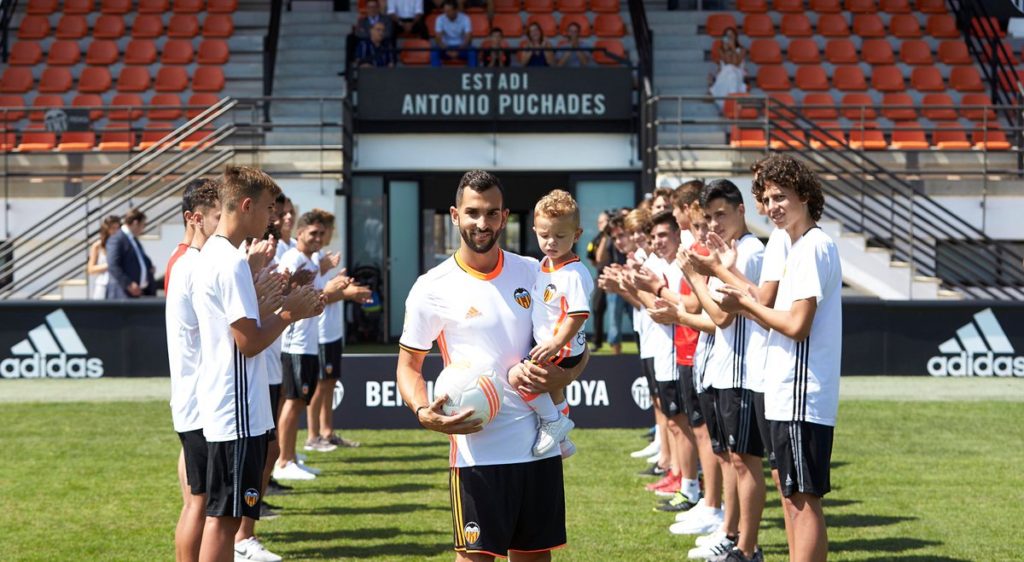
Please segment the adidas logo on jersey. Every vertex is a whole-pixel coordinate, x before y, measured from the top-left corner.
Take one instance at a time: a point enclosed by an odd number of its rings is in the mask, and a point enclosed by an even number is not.
[[[1024,376],[1024,356],[1014,356],[1015,351],[990,307],[975,314],[972,321],[966,324],[956,331],[956,335],[938,346],[941,355],[932,356],[927,363],[927,372],[933,376]]]
[[[46,316],[44,323],[30,331],[26,338],[11,347],[12,357],[0,360],[0,375],[4,378],[37,378],[41,377],[62,378],[98,378],[104,375],[103,359],[88,356],[88,352],[76,331],[61,308]]]
[[[471,306],[468,310],[465,316],[465,319],[469,319],[477,317],[481,315],[481,314],[475,307]]]

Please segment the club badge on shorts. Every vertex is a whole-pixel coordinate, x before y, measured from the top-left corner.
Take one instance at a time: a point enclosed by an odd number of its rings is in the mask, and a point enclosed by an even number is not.
[[[471,544],[476,543],[480,536],[481,532],[480,528],[476,522],[470,522],[464,526],[464,534],[467,544]]]
[[[557,292],[557,287],[553,284],[549,284],[544,288],[543,299],[544,303],[549,303],[555,296]]]
[[[530,293],[526,289],[522,288],[518,288],[514,291],[513,296],[517,303],[524,308],[529,309],[532,303],[532,299]]]
[[[255,506],[259,500],[259,493],[256,489],[250,488],[245,491],[244,497],[245,503],[250,507],[255,507]]]

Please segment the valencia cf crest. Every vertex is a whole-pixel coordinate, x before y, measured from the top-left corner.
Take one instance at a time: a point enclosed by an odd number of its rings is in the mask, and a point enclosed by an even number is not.
[[[464,534],[466,541],[467,545],[472,544],[477,542],[480,536],[481,532],[480,528],[477,523],[473,522],[469,522],[464,528]]]
[[[513,296],[515,300],[518,304],[524,308],[529,309],[532,303],[532,298],[530,294],[526,289],[522,288],[517,288],[514,292]]]
[[[307,395],[305,394],[309,394],[309,385],[307,384],[303,384],[301,390],[302,388],[302,394]]]
[[[557,287],[553,284],[549,284],[544,288],[543,299],[544,303],[549,303],[555,296],[557,292]]]
[[[328,362],[324,365],[323,370],[324,368],[324,373],[329,376],[333,373],[334,368],[333,364]]]
[[[250,488],[246,490],[244,496],[244,500],[246,504],[250,507],[255,507],[255,506],[259,500],[259,493],[256,489]]]

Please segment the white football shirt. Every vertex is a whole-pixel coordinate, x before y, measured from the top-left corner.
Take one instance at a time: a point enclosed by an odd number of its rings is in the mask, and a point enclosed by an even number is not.
[[[552,268],[549,257],[542,260],[540,270],[530,292],[539,299],[531,308],[534,340],[538,343],[550,340],[562,325],[570,317],[588,318],[590,311],[589,301],[594,285],[589,272],[578,257]],[[558,355],[559,358],[574,357],[583,353],[586,346],[586,334],[582,329],[570,339]]]
[[[748,379],[748,358],[753,357],[754,361],[763,360],[764,356],[760,349],[764,342],[763,329],[754,322],[736,314],[731,324],[724,328],[717,328],[711,354],[707,368],[707,374],[711,376],[711,386],[719,389],[744,388],[757,390],[750,385],[759,386],[759,381]],[[737,256],[736,267],[750,280],[759,279],[764,249],[764,244],[749,232],[737,241]],[[720,279],[712,277],[708,284],[713,294],[717,294],[718,290],[723,284]],[[755,335],[758,331],[762,332],[760,338]]]
[[[318,317],[313,317],[300,320],[289,325],[283,335],[283,343],[282,352],[299,355],[319,355],[319,338]],[[319,271],[319,265],[296,248],[292,248],[285,252],[279,261],[277,269],[279,272],[287,270],[293,273],[303,269],[315,272],[314,284]]]
[[[427,353],[436,340],[446,365],[454,361],[468,361],[475,365],[492,365],[504,386],[502,406],[498,414],[480,433],[451,436],[450,465],[456,467],[521,463],[538,460],[531,451],[536,435],[536,416],[507,381],[507,371],[526,357],[531,348],[532,334],[531,310],[540,296],[530,293],[540,267],[536,260],[503,251],[494,272],[486,274],[473,270],[453,256],[418,278],[406,299],[406,314],[400,344],[403,349],[416,353]],[[555,449],[544,458],[559,455]]]
[[[344,301],[341,300],[325,305],[323,313],[318,318],[318,343],[323,344],[331,343],[343,339],[344,334],[343,329],[343,311]],[[337,275],[337,271],[332,270],[324,274],[318,274],[314,283],[316,288],[322,291],[328,282]],[[320,261],[320,254],[317,253],[314,260],[317,265]]]
[[[760,286],[767,282],[776,282],[780,280],[785,269],[785,263],[791,244],[788,234],[784,229],[776,228],[770,235],[767,243],[765,247],[760,279],[757,281]]]
[[[644,314],[648,322],[648,328],[645,333],[644,346],[648,348],[654,359],[655,380],[661,382],[677,381],[678,375],[676,364],[673,326],[660,324],[652,320],[645,309]],[[662,281],[670,287],[678,287],[683,276],[682,272],[674,263],[670,263],[653,253],[644,261],[644,266],[660,277]]]
[[[192,300],[192,277],[193,267],[199,256],[199,251],[190,246],[176,261],[173,275],[170,280],[166,294],[165,309],[165,320],[171,381],[171,397],[170,404],[174,429],[180,433],[202,429],[202,425],[197,404],[196,389],[201,353],[199,327]]]
[[[769,334],[766,370],[766,383],[765,402],[767,419],[779,421],[803,421],[831,426],[835,425],[838,407],[842,345],[842,308],[841,304],[842,270],[837,246],[832,239],[819,228],[813,227],[793,244],[788,255],[775,303],[775,310],[791,310],[794,302],[815,297],[817,303],[809,337],[805,341],[797,342],[773,330]]]
[[[250,318],[259,323],[259,308],[251,271],[245,257],[225,238],[218,235],[205,242],[193,269],[193,302],[198,322],[202,350],[196,391],[205,439],[212,442],[230,441],[262,435],[273,428],[264,352],[248,359],[239,351],[229,326],[242,318]]]
[[[751,327],[751,339],[746,362],[748,381],[747,387],[756,392],[765,392],[765,364],[766,360],[768,331],[753,320],[748,322]],[[777,228],[771,233],[764,251],[760,277],[757,281],[760,287],[769,282],[777,282],[781,279],[790,245],[789,237],[785,230]]]

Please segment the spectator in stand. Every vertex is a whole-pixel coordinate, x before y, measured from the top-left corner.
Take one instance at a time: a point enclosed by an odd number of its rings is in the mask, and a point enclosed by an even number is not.
[[[527,37],[521,45],[521,49],[519,53],[519,61],[522,66],[535,67],[554,66],[555,62],[554,54],[550,42],[545,39],[543,31],[538,23],[534,22],[529,25],[527,32]]]
[[[583,50],[564,50],[559,52],[557,66],[562,67],[585,67],[591,65],[592,59],[590,52]],[[557,45],[561,49],[586,49],[591,47],[590,43],[583,41],[580,37],[580,26],[575,23],[571,23],[567,29],[567,36]]]
[[[507,67],[510,63],[509,44],[504,40],[503,31],[497,27],[493,27],[488,38],[483,41],[480,46],[480,51],[481,65],[485,67]]]
[[[395,57],[394,50],[390,42],[385,41],[385,26],[383,22],[378,22],[370,28],[370,37],[361,41],[357,49],[356,64],[360,67],[375,67],[382,68],[395,66]]]
[[[389,0],[387,9],[387,13],[392,19],[394,23],[396,34],[409,35],[417,36],[423,39],[429,39],[428,31],[424,22],[423,4],[423,0]]]
[[[366,5],[366,15],[362,17],[357,21],[354,31],[356,37],[361,40],[367,40],[371,39],[371,30],[373,26],[379,23],[383,26],[383,40],[389,44],[393,44],[395,39],[394,27],[396,22],[380,13],[380,5],[378,0],[367,0]]]
[[[155,269],[150,259],[145,253],[138,238],[145,230],[146,215],[138,209],[132,209],[125,215],[123,225],[107,241],[105,246],[108,263],[109,281],[106,292],[107,299],[120,300],[155,295],[157,287],[154,277]]]
[[[713,83],[710,88],[711,95],[717,98],[723,98],[734,93],[745,93],[747,89],[745,82],[745,73],[744,64],[746,53],[745,48],[739,43],[738,34],[735,28],[728,28],[723,32],[718,49],[719,68]],[[724,98],[716,101],[720,108],[724,108]]]
[[[436,19],[434,32],[436,45],[431,53],[431,62],[433,66],[438,67],[446,60],[465,60],[471,68],[476,66],[476,50],[471,48],[472,23],[469,17],[458,9],[455,0],[444,0],[444,14]]]
[[[87,274],[95,276],[91,293],[91,299],[101,300],[105,299],[109,277],[106,250],[106,244],[109,239],[120,227],[121,218],[116,215],[111,215],[104,219],[100,229],[100,238],[90,246],[87,265]]]

